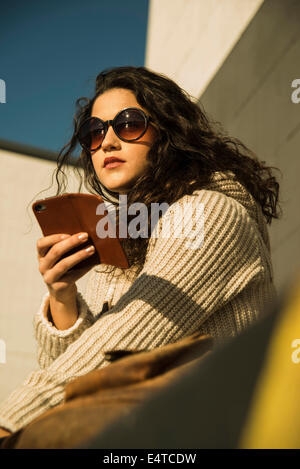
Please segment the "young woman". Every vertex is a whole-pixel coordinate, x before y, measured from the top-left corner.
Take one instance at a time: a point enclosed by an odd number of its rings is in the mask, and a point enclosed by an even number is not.
[[[127,270],[99,264],[92,268],[69,273],[70,268],[89,256],[90,252],[84,249],[61,260],[62,255],[85,240],[83,232],[65,236],[61,233],[40,238],[37,243],[39,269],[48,290],[34,319],[35,332],[38,344],[38,360],[40,368],[32,372],[21,386],[0,405],[0,436],[19,430],[46,410],[63,402],[65,385],[76,377],[107,365],[103,351],[114,349],[151,349],[177,340],[196,331],[211,334],[217,343],[236,335],[258,319],[275,296],[267,223],[277,217],[279,186],[269,167],[264,166],[240,141],[229,137],[207,118],[200,106],[185,92],[172,81],[143,67],[120,67],[103,71],[97,76],[95,96],[91,99],[77,100],[74,133],[70,141],[59,154],[57,168],[58,194],[63,192],[62,169],[69,161],[77,144],[81,144],[82,151],[78,163],[83,169],[85,186],[90,192],[98,194],[119,213],[119,196],[127,196],[128,210],[135,203],[142,203],[149,211],[142,230],[149,236],[128,236],[123,242],[130,264]],[[153,231],[151,224],[151,209],[155,203],[166,203],[168,208],[159,218]],[[77,291],[76,282],[91,269],[85,296]],[[167,220],[173,228],[165,235],[164,228]],[[184,234],[178,236],[178,226],[184,227]]]

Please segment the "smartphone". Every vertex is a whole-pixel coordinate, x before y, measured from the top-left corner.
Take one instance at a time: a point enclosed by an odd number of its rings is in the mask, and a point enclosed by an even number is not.
[[[58,196],[50,197],[36,201],[32,205],[32,209],[44,236],[60,233],[64,233],[72,235],[81,232],[87,232],[89,236],[88,240],[75,248],[71,249],[60,258],[61,259],[83,249],[89,245],[94,245],[95,249],[94,254],[75,265],[68,271],[72,271],[90,266],[90,267],[102,263],[122,268],[128,268],[129,264],[125,253],[118,237],[118,229],[116,229],[116,237],[112,237],[100,238],[97,234],[96,228],[99,221],[103,217],[108,215],[103,199],[99,196],[94,194],[76,193],[65,193]],[[103,215],[96,214],[97,208],[100,204],[104,204],[103,210]],[[106,230],[108,225],[106,223]]]

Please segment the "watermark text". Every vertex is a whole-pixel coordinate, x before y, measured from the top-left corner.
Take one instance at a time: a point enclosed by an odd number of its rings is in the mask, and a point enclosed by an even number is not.
[[[150,212],[150,224],[149,219],[148,207],[143,203],[136,202],[127,207],[127,195],[119,195],[119,225],[117,234],[117,223],[116,208],[112,205],[107,206],[102,203],[97,206],[96,215],[102,215],[96,226],[96,233],[99,238],[115,237],[125,238],[128,236],[135,239],[139,237],[144,238],[150,237],[155,238],[159,237],[164,238],[178,238],[184,240],[186,248],[195,249],[200,248],[204,241],[204,203],[199,203],[187,202],[180,204],[175,204],[170,207],[166,202],[162,203],[151,203]],[[159,214],[162,214],[161,221],[161,229],[159,229]],[[128,215],[136,215],[132,218],[128,224]]]
[[[291,100],[294,104],[298,104],[300,101],[300,78],[298,79],[294,79],[292,82],[291,87],[293,88],[297,88],[292,92],[291,96]]]
[[[0,339],[0,364],[5,364],[6,362],[6,344],[4,340],[2,339]]]
[[[0,103],[4,104],[5,102],[6,104],[6,84],[4,80],[2,79],[0,79]]]
[[[300,339],[294,339],[291,344],[291,347],[297,349],[293,351],[291,355],[292,362],[296,364],[300,363]]]

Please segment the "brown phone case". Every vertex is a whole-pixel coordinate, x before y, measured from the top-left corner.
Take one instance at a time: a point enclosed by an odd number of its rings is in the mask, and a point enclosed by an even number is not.
[[[60,233],[64,233],[72,235],[81,232],[87,232],[89,236],[87,242],[81,244],[77,247],[70,250],[61,257],[61,259],[68,256],[85,247],[92,244],[95,248],[94,254],[75,265],[70,269],[71,271],[102,263],[122,268],[129,268],[128,260],[118,237],[114,237],[99,238],[96,231],[97,222],[108,214],[106,208],[103,215],[96,215],[97,206],[104,203],[102,198],[94,194],[76,193],[66,193],[61,195],[38,200],[32,204],[32,209],[40,226],[44,236]]]

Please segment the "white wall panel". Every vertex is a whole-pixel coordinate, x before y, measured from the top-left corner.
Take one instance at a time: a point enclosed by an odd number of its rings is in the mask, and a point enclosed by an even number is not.
[[[146,48],[146,66],[155,71],[165,74],[174,80],[194,97],[199,97],[232,49],[262,4],[264,0],[150,0],[149,15]]]

